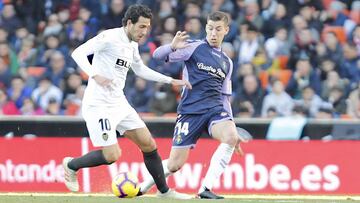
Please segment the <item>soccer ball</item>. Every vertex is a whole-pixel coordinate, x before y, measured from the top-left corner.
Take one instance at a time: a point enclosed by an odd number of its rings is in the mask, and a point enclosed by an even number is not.
[[[120,198],[131,198],[136,197],[140,189],[140,187],[138,183],[138,178],[133,174],[129,172],[120,172],[112,181],[112,191],[114,195]]]

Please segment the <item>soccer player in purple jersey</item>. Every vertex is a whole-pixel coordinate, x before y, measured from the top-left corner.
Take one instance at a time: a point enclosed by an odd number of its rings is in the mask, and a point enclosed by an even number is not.
[[[165,45],[158,48],[154,53],[154,58],[173,62],[184,61],[183,78],[189,81],[192,86],[192,90],[186,89],[183,90],[181,100],[177,110],[178,114],[174,131],[173,141],[169,159],[163,161],[165,175],[169,176],[179,170],[185,163],[189,155],[190,149],[194,147],[201,134],[202,131],[207,131],[210,136],[221,143],[213,154],[209,168],[202,184],[198,192],[198,198],[217,199],[224,198],[215,194],[211,191],[214,181],[219,178],[229,163],[234,151],[242,155],[244,154],[239,145],[240,141],[245,141],[239,136],[234,122],[229,98],[232,92],[231,85],[231,77],[233,66],[231,59],[221,50],[221,46],[224,36],[229,32],[228,19],[225,13],[217,11],[210,14],[207,19],[206,30],[207,35],[205,40],[193,41],[188,41],[188,35],[184,32],[177,32],[171,44]],[[153,183],[151,179],[146,179],[141,185],[141,192],[145,193],[149,190]]]

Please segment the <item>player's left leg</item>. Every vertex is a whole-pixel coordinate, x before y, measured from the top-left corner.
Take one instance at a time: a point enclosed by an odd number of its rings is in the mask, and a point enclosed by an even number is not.
[[[144,162],[146,166],[152,177],[154,177],[155,182],[159,191],[163,193],[167,192],[170,188],[167,186],[161,161],[161,159],[157,151],[157,149],[156,144],[149,131],[146,127],[142,127],[144,128],[132,129],[134,130],[128,130],[124,133],[125,137],[126,137],[133,141],[141,150],[143,154]]]
[[[211,191],[215,180],[219,178],[220,176],[225,170],[230,161],[236,145],[237,145],[238,141],[237,133],[235,123],[231,120],[225,120],[214,123],[210,128],[211,134],[213,138],[219,140],[221,143],[214,153],[211,159],[210,165],[198,193],[199,198],[216,199],[221,199],[224,197],[213,194]]]
[[[172,142],[172,148],[169,157],[170,158],[163,161],[163,165],[165,176],[167,177],[171,175],[180,169],[185,163],[188,158],[190,151],[190,149],[195,147],[196,143],[200,136],[202,131],[207,128],[207,124],[209,120],[208,116],[204,114],[197,115],[178,115],[175,126]],[[143,182],[141,184],[141,192],[146,193],[154,184],[154,180],[150,177],[145,177]]]
[[[179,199],[191,199],[192,197],[188,195],[176,192],[176,191],[169,189],[168,184],[167,186],[166,179],[164,173],[162,162],[157,150],[156,144],[149,131],[147,127],[142,127],[144,128],[139,128],[131,130],[127,130],[124,135],[135,143],[141,150],[143,154],[144,162],[156,185],[161,194],[158,196]]]
[[[177,171],[183,166],[187,159],[189,155],[190,150],[190,146],[189,148],[172,148],[171,150],[169,159],[163,160],[162,162],[164,173],[164,174],[166,178],[173,174]],[[152,177],[145,177],[143,182],[141,183],[140,190],[143,194],[147,193],[155,183]]]
[[[118,122],[123,118],[117,114],[122,110],[112,107],[83,106],[83,113],[86,124],[90,137],[92,144],[96,147],[101,147],[101,149],[94,150],[89,152],[88,153],[76,158],[70,157],[64,157],[63,162],[65,180],[65,184],[70,191],[77,192],[79,189],[79,184],[77,178],[77,171],[83,168],[91,167],[95,167],[101,165],[108,165],[116,161],[121,155],[121,151],[118,145],[116,137],[116,131],[110,126],[116,126]]]

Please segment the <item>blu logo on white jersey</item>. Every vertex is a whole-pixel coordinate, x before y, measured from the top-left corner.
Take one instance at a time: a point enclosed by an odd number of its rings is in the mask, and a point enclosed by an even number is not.
[[[126,61],[122,59],[120,59],[118,58],[116,62],[116,64],[115,68],[126,67],[124,68],[130,69],[131,67],[130,62]]]

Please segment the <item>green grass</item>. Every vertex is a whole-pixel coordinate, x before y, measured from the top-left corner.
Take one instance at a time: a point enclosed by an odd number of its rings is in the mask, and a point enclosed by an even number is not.
[[[353,203],[357,202],[360,198],[358,197],[332,196],[328,197],[324,196],[285,196],[263,195],[253,195],[255,196],[247,195],[229,196],[223,200],[203,200],[199,199],[187,200],[182,200],[162,199],[154,197],[149,196],[141,197],[130,199],[121,199],[108,195],[91,195],[84,194],[80,195],[74,194],[66,194],[24,193],[7,193],[0,194],[0,202],[3,203],[120,203],[173,203],[196,202],[200,202],[209,203],[213,202],[238,203]]]

